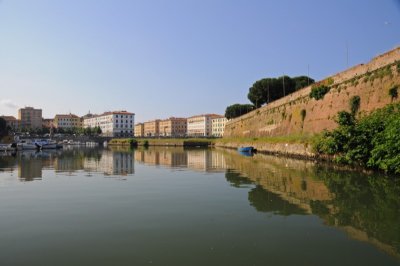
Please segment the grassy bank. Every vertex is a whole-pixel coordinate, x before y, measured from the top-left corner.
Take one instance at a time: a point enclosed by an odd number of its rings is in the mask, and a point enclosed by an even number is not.
[[[264,144],[268,143],[269,144],[288,143],[293,144],[297,143],[302,144],[312,144],[315,138],[314,136],[310,135],[289,135],[285,136],[281,136],[261,137],[244,137],[224,138],[216,140],[217,145],[218,144],[224,144],[231,143],[246,144],[250,143],[257,144]]]
[[[195,138],[161,138],[157,139],[153,138],[139,138],[135,139],[131,138],[113,138],[109,143],[109,145],[114,146],[211,146],[215,144],[215,139]]]

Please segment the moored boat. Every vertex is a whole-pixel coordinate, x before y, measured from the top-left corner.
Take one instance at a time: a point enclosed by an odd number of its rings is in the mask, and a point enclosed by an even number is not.
[[[41,139],[39,140],[35,140],[34,143],[38,149],[56,149],[57,147],[57,142],[50,139]]]
[[[17,150],[36,150],[37,148],[37,147],[34,142],[33,142],[30,140],[21,140],[16,144],[17,146]]]
[[[250,146],[245,146],[247,147],[239,147],[238,150],[240,152],[246,152],[250,153],[255,151],[254,147]]]

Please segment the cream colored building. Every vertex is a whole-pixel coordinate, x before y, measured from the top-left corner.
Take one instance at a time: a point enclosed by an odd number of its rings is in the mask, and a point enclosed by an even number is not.
[[[163,120],[162,119],[159,123],[159,136],[174,137],[182,137],[186,136],[187,130],[187,119],[185,118],[180,118],[170,117],[170,118]]]
[[[20,127],[29,129],[42,128],[42,110],[40,109],[35,109],[32,107],[26,107],[18,110],[18,118],[20,121]]]
[[[7,127],[11,127],[10,128],[15,130],[16,129],[19,127],[19,120],[18,120],[13,116],[0,116],[2,118],[6,121],[6,123]]]
[[[187,119],[187,135],[193,137],[208,137],[212,135],[212,119],[223,117],[221,115],[213,114],[204,114],[202,115],[193,116]]]
[[[222,116],[217,118],[212,119],[212,136],[215,137],[223,137],[224,133],[224,131],[227,120],[225,117]]]
[[[144,137],[144,125],[143,123],[139,123],[135,125],[134,130],[134,136],[137,137]]]
[[[126,152],[117,152],[109,150],[104,150],[101,155],[100,159],[88,157],[84,158],[83,165],[85,171],[90,172],[98,172],[108,176],[112,175],[119,176],[124,176],[134,174],[134,153]]]
[[[134,127],[134,113],[129,112],[125,111],[115,111],[111,112],[107,112],[100,115],[92,115],[94,116],[84,118],[83,123],[84,128],[91,128],[100,127],[103,136],[117,137],[121,137],[126,136],[126,137],[133,136],[134,132],[133,133]]]
[[[54,121],[53,123],[55,128],[61,128],[65,129],[70,128],[80,128],[82,127],[82,123],[81,118],[76,115],[72,114],[57,114],[54,119]]]
[[[158,118],[157,120],[149,121],[144,123],[144,136],[147,137],[155,137],[159,136],[159,125],[160,121]]]

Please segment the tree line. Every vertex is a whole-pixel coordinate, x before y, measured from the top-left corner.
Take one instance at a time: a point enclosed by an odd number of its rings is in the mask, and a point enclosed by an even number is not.
[[[294,92],[303,88],[315,82],[315,80],[307,76],[290,77],[288,76],[282,76],[275,78],[264,78],[256,81],[249,89],[247,96],[248,100],[253,104],[234,104],[227,107],[225,113],[225,117],[229,119],[237,117],[242,115],[253,110],[283,97]]]

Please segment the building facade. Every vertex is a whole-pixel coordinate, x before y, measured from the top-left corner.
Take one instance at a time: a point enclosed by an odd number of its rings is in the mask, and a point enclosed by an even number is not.
[[[54,119],[54,121],[53,123],[55,128],[61,128],[65,129],[76,128],[80,128],[82,127],[82,123],[81,118],[76,115],[72,114],[57,114]]]
[[[42,110],[40,109],[35,109],[32,107],[26,107],[18,110],[18,120],[20,120],[20,128],[33,129],[43,128],[42,127]]]
[[[143,123],[139,123],[135,125],[134,130],[134,136],[137,137],[144,137],[144,125]]]
[[[221,117],[212,119],[212,136],[215,137],[223,137],[224,133],[225,126],[228,119],[222,116]]]
[[[18,128],[19,128],[19,121],[13,116],[0,116],[2,118],[6,121],[6,126],[9,127],[14,130]]]
[[[157,120],[149,121],[144,123],[144,136],[147,137],[158,137],[159,135],[159,125],[160,121],[158,118]]]
[[[187,119],[187,135],[193,137],[208,137],[212,136],[212,119],[219,118],[221,117],[221,115],[213,114],[205,114],[201,115],[193,116]]]
[[[171,137],[182,137],[186,136],[187,130],[187,119],[185,118],[180,118],[170,117],[169,119],[161,120],[159,123],[159,134],[160,136]]]
[[[83,128],[91,128],[100,127],[103,136],[116,137],[129,137],[133,136],[134,117],[134,113],[129,112],[125,111],[115,111],[111,112],[107,112],[100,115],[94,115],[90,117],[84,118],[83,123]]]
[[[54,128],[54,119],[50,119],[52,118],[48,119],[42,119],[42,127],[45,128]]]

